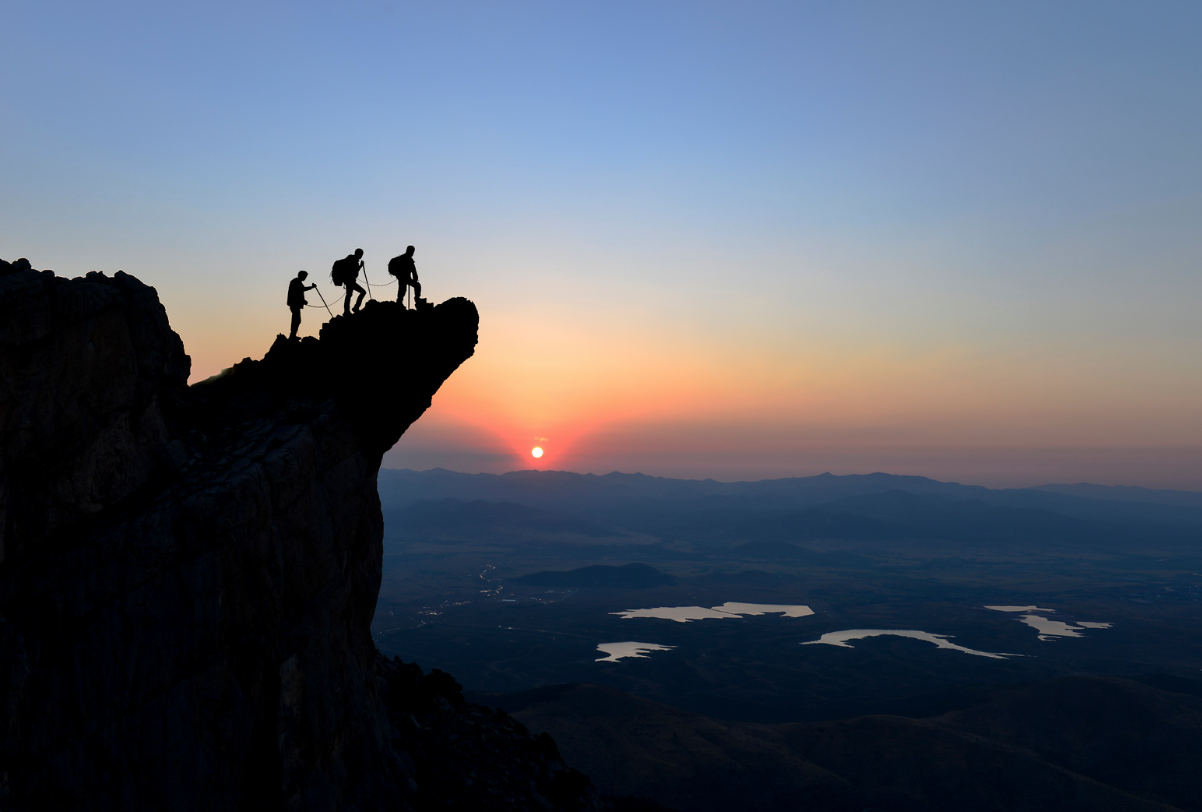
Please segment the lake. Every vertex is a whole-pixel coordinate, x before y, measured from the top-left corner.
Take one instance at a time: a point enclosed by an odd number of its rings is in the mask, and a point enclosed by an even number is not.
[[[598,650],[609,656],[598,658],[595,662],[617,662],[625,658],[646,658],[648,652],[673,650],[676,646],[667,646],[651,643],[629,641],[601,644],[597,645]]]
[[[1044,614],[1055,614],[1057,610],[1041,608],[1036,606],[1010,606],[985,606],[986,609],[1002,612],[1015,613],[1023,613],[1019,621],[1035,629],[1038,633],[1038,639],[1045,642],[1061,637],[1082,637],[1080,632],[1090,629],[1102,629],[1111,628],[1112,624],[1108,622],[1077,621],[1073,623],[1046,618]]]
[[[802,643],[802,645],[812,645],[821,644],[851,648],[848,641],[880,636],[896,636],[921,640],[931,643],[940,648],[988,658],[1001,659],[1020,655],[978,651],[949,642],[950,635],[944,635],[914,630],[853,629],[826,633],[817,640]]]
[[[660,607],[645,609],[636,609],[610,613],[626,619],[639,618],[650,618],[665,619],[683,623],[695,620],[714,619],[726,619],[769,614],[780,614],[786,617],[797,618],[813,615],[813,611],[806,605],[781,605],[728,602],[718,606],[709,608],[698,606]]]

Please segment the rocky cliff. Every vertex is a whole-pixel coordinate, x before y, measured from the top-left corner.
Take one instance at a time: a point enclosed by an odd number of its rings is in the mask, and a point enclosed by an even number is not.
[[[0,809],[571,809],[595,804],[589,782],[563,766],[549,740],[534,739],[511,720],[462,703],[451,679],[380,658],[368,633],[381,577],[383,525],[375,482],[382,455],[427,408],[435,391],[475,349],[478,316],[474,304],[460,297],[420,313],[381,301],[324,325],[320,339],[278,340],[261,361],[246,360],[214,379],[188,387],[189,360],[153,288],[122,272],[66,280],[21,261],[0,268]]]

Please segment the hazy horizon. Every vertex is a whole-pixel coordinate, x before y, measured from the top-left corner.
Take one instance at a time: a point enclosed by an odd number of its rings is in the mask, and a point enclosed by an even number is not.
[[[830,475],[835,477],[880,475],[904,477],[918,476],[950,484],[978,486],[994,489],[1052,486],[1072,486],[1083,485],[1125,488],[1140,488],[1195,493],[1202,493],[1202,490],[1174,488],[1150,488],[1146,486],[1122,483],[1110,484],[1084,480],[1066,481],[1048,481],[1025,484],[993,484],[967,480],[945,479],[898,471],[876,470],[847,471],[837,473],[833,471],[748,478],[698,475],[694,476],[654,474],[639,470],[604,470],[582,471],[542,467],[533,467],[491,471],[466,471],[438,465],[426,468],[415,468],[400,464],[389,464],[402,455],[396,455],[395,450],[386,454],[381,469],[425,474],[439,471],[470,476],[482,474],[497,476],[521,473],[555,473],[579,475],[606,476],[610,474],[654,477],[695,481],[713,481],[723,483],[736,483],[759,482]]]

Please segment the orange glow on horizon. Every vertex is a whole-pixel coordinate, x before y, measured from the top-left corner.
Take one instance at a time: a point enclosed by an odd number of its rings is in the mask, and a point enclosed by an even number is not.
[[[431,467],[472,468],[464,454],[478,455],[489,470],[635,470],[698,473],[742,470],[786,474],[792,471],[852,464],[900,470],[971,448],[988,448],[991,460],[1020,449],[1201,446],[1202,426],[1195,418],[1202,385],[1141,345],[1115,345],[1085,357],[1070,340],[1030,342],[997,348],[982,340],[901,340],[869,329],[819,332],[811,323],[775,335],[758,324],[733,319],[723,332],[699,332],[686,320],[666,322],[599,308],[564,308],[550,313],[515,309],[482,320],[476,353],[441,386],[430,409],[405,435],[397,454],[410,450]],[[170,311],[192,357],[194,383],[247,356],[261,358],[281,328],[279,317],[254,319],[239,311],[201,320],[202,309],[191,302]],[[300,333],[315,333],[323,325],[319,314],[306,312]],[[381,374],[402,374],[382,365]]]

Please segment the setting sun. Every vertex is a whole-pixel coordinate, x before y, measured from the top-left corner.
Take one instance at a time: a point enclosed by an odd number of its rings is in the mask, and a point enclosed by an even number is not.
[[[543,449],[540,447],[534,447],[531,452],[531,453],[534,458],[541,458],[543,455]]]

